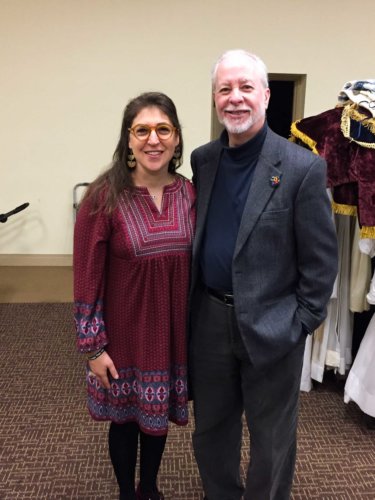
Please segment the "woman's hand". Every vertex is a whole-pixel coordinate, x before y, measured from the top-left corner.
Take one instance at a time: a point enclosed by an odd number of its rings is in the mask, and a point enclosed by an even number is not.
[[[108,376],[108,371],[114,379],[118,379],[119,377],[118,373],[113,362],[111,358],[105,350],[99,357],[93,360],[88,360],[90,370],[91,370],[100,382],[106,389],[110,389],[110,384]]]

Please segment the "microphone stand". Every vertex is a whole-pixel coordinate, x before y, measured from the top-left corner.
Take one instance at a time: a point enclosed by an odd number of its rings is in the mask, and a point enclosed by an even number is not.
[[[29,206],[29,203],[25,203],[4,214],[0,214],[0,222],[3,223],[7,222],[8,218],[9,217],[23,210]]]

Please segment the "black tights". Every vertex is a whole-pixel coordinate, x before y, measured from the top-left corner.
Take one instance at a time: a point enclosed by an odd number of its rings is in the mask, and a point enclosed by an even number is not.
[[[120,499],[132,500],[135,499],[135,474],[137,458],[138,440],[138,436],[140,436],[140,489],[145,494],[157,491],[157,477],[166,441],[167,435],[159,436],[153,436],[140,431],[138,424],[134,422],[122,424],[118,424],[111,422],[109,430],[109,453],[120,490]]]

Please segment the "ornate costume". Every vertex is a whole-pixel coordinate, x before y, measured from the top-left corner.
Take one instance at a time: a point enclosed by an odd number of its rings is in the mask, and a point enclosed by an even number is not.
[[[333,209],[335,213],[346,215],[357,215],[361,229],[360,236],[364,238],[375,238],[375,182],[374,178],[375,148],[375,79],[355,80],[345,83],[338,96],[338,103],[335,108],[326,111],[315,116],[305,118],[292,123],[291,130],[291,140],[302,144],[324,158],[327,163],[327,187],[332,188],[333,204]]]

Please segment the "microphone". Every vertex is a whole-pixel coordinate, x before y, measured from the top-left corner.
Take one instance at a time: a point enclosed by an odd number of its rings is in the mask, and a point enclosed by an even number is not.
[[[1,223],[5,223],[11,215],[13,215],[25,209],[29,206],[29,203],[25,203],[4,214],[0,214],[0,221]]]

